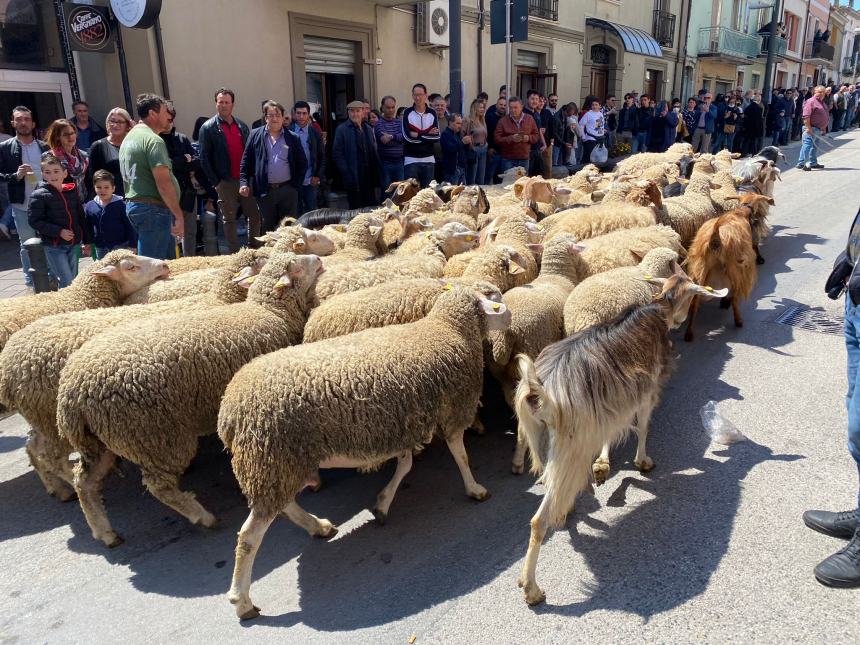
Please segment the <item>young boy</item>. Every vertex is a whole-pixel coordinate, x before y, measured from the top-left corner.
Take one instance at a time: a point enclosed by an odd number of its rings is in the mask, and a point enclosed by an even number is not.
[[[93,181],[97,197],[85,205],[85,214],[87,222],[93,232],[93,243],[95,247],[97,259],[101,259],[108,253],[117,248],[136,248],[137,242],[136,234],[131,223],[126,214],[125,203],[121,197],[115,195],[115,182],[114,177],[107,169],[94,172]]]
[[[28,216],[29,224],[41,237],[49,269],[52,275],[56,276],[60,289],[68,286],[77,275],[78,265],[78,245],[83,242],[84,253],[89,253],[89,244],[92,239],[92,234],[86,222],[82,205],[78,193],[76,183],[63,184],[66,171],[59,159],[50,152],[46,152],[41,159],[42,180],[33,191],[28,208]]]

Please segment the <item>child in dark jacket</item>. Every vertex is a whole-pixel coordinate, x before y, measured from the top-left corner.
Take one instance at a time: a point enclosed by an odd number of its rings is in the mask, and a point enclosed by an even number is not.
[[[101,259],[112,250],[119,248],[136,248],[137,244],[136,232],[127,216],[124,200],[115,194],[115,182],[114,177],[108,170],[99,170],[94,173],[93,180],[96,197],[85,205],[84,209],[87,222],[93,233],[93,243],[95,247],[97,259]]]
[[[88,245],[92,240],[92,233],[87,224],[76,184],[63,184],[66,171],[59,159],[50,153],[44,153],[41,163],[43,181],[33,190],[28,208],[28,220],[30,225],[41,237],[49,269],[52,275],[56,276],[60,289],[68,286],[77,275],[79,244],[84,243],[84,253],[89,253]]]
[[[461,115],[453,114],[449,117],[448,126],[441,136],[441,141],[443,165],[443,176],[445,181],[455,185],[465,183],[465,175],[467,159],[466,150],[471,141],[471,136],[461,137],[461,132],[463,120]]]

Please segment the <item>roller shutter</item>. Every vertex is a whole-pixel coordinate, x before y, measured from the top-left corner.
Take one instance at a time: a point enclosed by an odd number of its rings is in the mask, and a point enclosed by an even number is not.
[[[536,52],[532,52],[521,49],[517,51],[516,65],[525,67],[540,68],[540,54]]]
[[[304,40],[305,62],[305,72],[312,73],[354,74],[356,61],[356,42],[350,41],[324,38],[305,35]]]

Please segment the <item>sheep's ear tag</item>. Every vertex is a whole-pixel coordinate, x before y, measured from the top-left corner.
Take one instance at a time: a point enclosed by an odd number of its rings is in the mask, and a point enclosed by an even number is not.
[[[497,312],[501,309],[501,305],[498,303],[494,303],[492,306],[493,311]]]
[[[448,282],[443,285],[443,289],[446,290],[452,290],[454,286],[452,283]]]
[[[465,238],[466,241],[468,242],[472,242],[474,239],[475,238],[471,235],[467,235]]]
[[[704,289],[709,292],[713,292],[714,291],[713,287],[709,286],[705,286]]]
[[[334,226],[334,230],[343,233],[346,231],[346,227],[344,225],[340,224]]]
[[[431,236],[432,235],[431,232],[426,232],[422,235],[424,235],[424,237],[429,239]]]
[[[282,275],[275,284],[275,289],[281,289],[289,287],[293,285],[291,278],[287,275]]]

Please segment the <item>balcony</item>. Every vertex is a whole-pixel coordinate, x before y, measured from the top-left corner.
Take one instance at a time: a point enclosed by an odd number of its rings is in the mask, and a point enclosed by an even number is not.
[[[842,60],[841,73],[845,76],[855,76],[855,62],[854,57],[844,57]]]
[[[528,5],[528,12],[530,16],[541,18],[548,20],[557,21],[558,19],[558,0],[529,0]]]
[[[653,13],[652,30],[652,34],[657,42],[664,48],[672,48],[674,45],[674,39],[676,15],[671,13],[654,9]]]
[[[775,55],[776,59],[780,60],[784,58],[787,50],[787,42],[785,38],[777,36],[775,36]],[[770,39],[770,35],[763,35],[760,39],[760,47],[758,57],[761,58],[766,58],[768,55],[768,47]]]
[[[806,43],[803,57],[810,60],[806,61],[814,64],[817,61],[823,64],[832,64],[834,59],[835,51],[834,47],[828,43],[821,41],[811,41]]]
[[[700,58],[708,57],[732,64],[748,64],[759,55],[759,41],[757,37],[724,27],[701,28],[699,32],[698,54]]]

